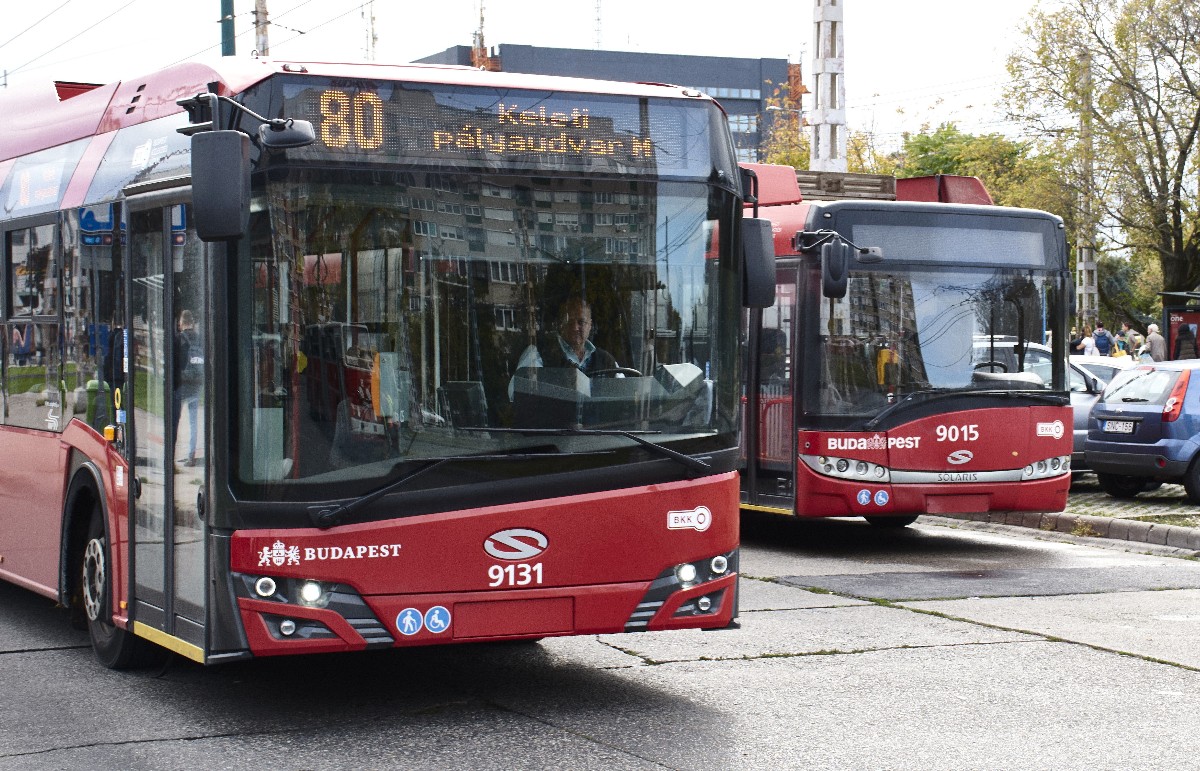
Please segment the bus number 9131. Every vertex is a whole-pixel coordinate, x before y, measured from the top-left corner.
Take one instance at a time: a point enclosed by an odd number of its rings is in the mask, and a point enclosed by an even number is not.
[[[488,569],[489,587],[541,585],[543,581],[542,568],[542,563],[533,564],[503,565],[493,564]]]

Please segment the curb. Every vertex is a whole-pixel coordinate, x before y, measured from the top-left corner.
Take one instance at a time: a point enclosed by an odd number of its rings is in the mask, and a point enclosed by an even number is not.
[[[1077,536],[1113,539],[1171,547],[1200,553],[1200,528],[1193,528],[1098,516],[1054,513],[993,511],[957,514],[938,514],[943,518],[1022,527]]]

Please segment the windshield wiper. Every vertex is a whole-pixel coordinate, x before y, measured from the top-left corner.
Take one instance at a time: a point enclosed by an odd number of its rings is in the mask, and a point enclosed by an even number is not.
[[[910,392],[884,409],[864,425],[868,430],[872,430],[884,419],[912,406],[929,402],[935,397],[948,398],[962,396],[984,396],[1011,399],[1018,398],[1044,402],[1058,407],[1069,403],[1069,398],[1060,395],[1039,393],[1027,391],[999,390],[981,390],[967,389],[950,391],[936,390],[922,390]]]
[[[1131,403],[1144,403],[1149,401],[1149,399],[1141,397],[1135,397],[1130,396],[1126,397],[1122,397],[1121,400],[1122,402]]]
[[[457,461],[473,462],[478,461],[524,460],[585,454],[594,456],[594,452],[582,453],[536,452],[528,453],[479,454],[422,458],[423,463],[412,471],[344,504],[315,506],[310,508],[310,518],[314,526],[324,530],[342,523],[348,516],[372,503],[380,498],[401,488],[414,479],[439,466]],[[406,460],[395,464],[394,469],[412,462]]]
[[[661,431],[649,431],[637,432],[615,429],[581,429],[563,428],[559,429],[517,428],[490,428],[477,430],[492,433],[507,433],[537,436],[619,436],[627,438],[663,456],[674,460],[690,470],[700,473],[709,473],[713,468],[703,461],[646,439],[638,434],[661,434]]]

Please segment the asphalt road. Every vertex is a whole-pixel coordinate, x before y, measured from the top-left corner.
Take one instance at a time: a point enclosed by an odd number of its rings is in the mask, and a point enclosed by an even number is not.
[[[536,644],[481,645],[259,661],[205,668],[178,659],[160,672],[114,673],[95,665],[83,634],[71,631],[64,611],[23,590],[0,584],[0,769],[485,769],[1040,768],[1071,769],[1195,767],[1200,751],[1200,563],[1117,542],[1080,541],[1035,530],[943,520],[923,521],[903,531],[880,530],[856,521],[797,522],[752,515],[743,524],[741,630],[555,638]]]

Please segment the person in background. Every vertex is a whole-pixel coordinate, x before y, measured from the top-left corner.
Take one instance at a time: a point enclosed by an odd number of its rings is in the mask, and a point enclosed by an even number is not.
[[[1114,337],[1104,326],[1103,322],[1098,320],[1096,323],[1096,327],[1092,334],[1095,345],[1095,355],[1106,356],[1110,356],[1113,351],[1116,347],[1116,342]]]
[[[1153,361],[1162,361],[1166,359],[1167,349],[1165,338],[1160,334],[1158,325],[1153,323],[1148,326],[1148,332],[1145,343],[1145,347]]]
[[[203,344],[197,332],[194,317],[190,310],[184,309],[180,313],[175,335],[174,366],[173,417],[175,429],[175,441],[179,440],[179,425],[184,405],[188,406],[190,431],[186,466],[196,466],[199,398],[202,387],[203,362]]]
[[[1083,337],[1074,326],[1070,331],[1068,342],[1068,349],[1070,353],[1074,353],[1079,350],[1081,350],[1081,346]]]
[[[1145,342],[1145,338],[1128,322],[1122,322],[1122,327],[1119,336],[1123,338],[1126,342],[1125,350],[1130,355],[1135,357]]]
[[[1196,336],[1191,324],[1184,323],[1179,326],[1173,348],[1173,354],[1172,358],[1177,360],[1184,359],[1193,359],[1200,358],[1200,349],[1198,349]]]
[[[1096,348],[1095,339],[1089,326],[1084,325],[1080,341],[1075,350],[1084,355],[1097,355]]]

